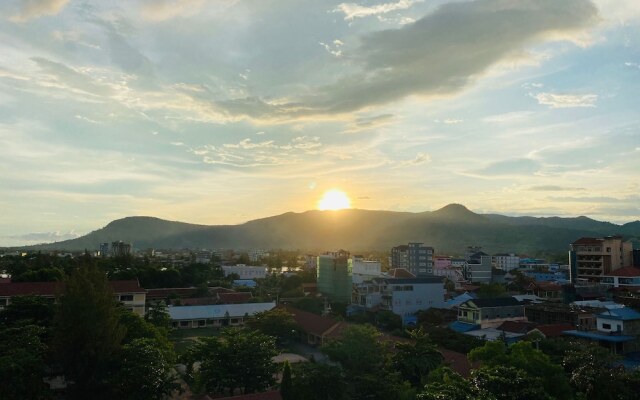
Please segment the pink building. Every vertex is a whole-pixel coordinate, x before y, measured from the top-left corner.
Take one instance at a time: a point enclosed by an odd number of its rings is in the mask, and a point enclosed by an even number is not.
[[[434,269],[439,270],[439,269],[443,269],[451,265],[451,257],[449,256],[434,256]]]

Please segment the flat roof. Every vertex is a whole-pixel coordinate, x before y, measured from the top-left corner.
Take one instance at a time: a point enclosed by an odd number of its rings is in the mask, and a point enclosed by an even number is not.
[[[167,310],[172,320],[184,320],[207,319],[225,318],[228,312],[228,317],[233,318],[242,317],[246,315],[253,315],[257,313],[272,310],[275,306],[275,302],[269,303],[257,303],[237,304],[215,305],[189,306],[169,306]]]

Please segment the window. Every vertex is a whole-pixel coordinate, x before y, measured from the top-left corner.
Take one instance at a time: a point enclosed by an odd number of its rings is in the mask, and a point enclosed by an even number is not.
[[[120,301],[133,301],[133,295],[121,295],[120,297]]]
[[[201,327],[205,326],[206,321],[204,320],[199,320],[198,322],[198,326]]]
[[[189,321],[180,321],[180,326],[183,327],[187,327],[189,325]]]
[[[602,325],[603,329],[609,329],[610,331],[611,327],[611,324],[607,324],[603,323]]]

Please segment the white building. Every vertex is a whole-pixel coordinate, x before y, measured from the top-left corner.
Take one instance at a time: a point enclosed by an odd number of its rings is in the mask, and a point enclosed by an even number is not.
[[[211,261],[212,257],[212,253],[211,251],[201,250],[203,251],[198,251],[194,253],[195,258],[195,262],[201,264],[209,264]]]
[[[376,277],[382,277],[381,265],[380,261],[372,261],[366,260],[361,256],[356,255],[352,257],[352,281],[354,284],[358,284]]]
[[[421,310],[425,310],[433,307],[444,308],[445,304],[444,296],[445,292],[442,277],[420,277],[418,278],[384,279],[376,279],[356,285],[353,292],[352,304],[369,309],[376,307],[390,311],[404,318]]]
[[[509,254],[503,253],[501,254],[497,254],[493,255],[492,260],[493,265],[495,268],[503,270],[508,272],[519,267],[520,260],[519,256],[512,253]]]
[[[244,264],[239,264],[234,266],[222,266],[225,277],[234,274],[238,275],[240,279],[261,279],[266,278],[267,272],[267,267],[257,266],[248,266]]]
[[[261,249],[251,249],[246,252],[251,262],[256,262],[268,256],[268,254],[265,250]]]
[[[270,303],[227,304],[223,305],[181,306],[168,307],[168,311],[174,328],[222,327],[243,325],[246,319],[260,312],[268,311],[275,308],[275,302]]]

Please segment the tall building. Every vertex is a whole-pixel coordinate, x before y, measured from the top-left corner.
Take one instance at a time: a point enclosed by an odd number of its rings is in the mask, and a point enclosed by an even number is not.
[[[130,243],[126,243],[122,241],[118,241],[116,242],[112,242],[111,245],[111,252],[112,256],[123,256],[130,255],[132,247]]]
[[[100,243],[99,248],[99,254],[101,257],[105,257],[109,255],[109,243],[107,242],[103,243]]]
[[[507,254],[507,253],[494,254],[492,261],[495,268],[506,271],[510,271],[519,267],[520,261],[520,257],[512,253]]]
[[[327,252],[318,256],[317,266],[317,283],[318,291],[329,298],[329,300],[350,303],[352,291],[352,264],[349,252],[342,250],[334,252]]]
[[[363,256],[359,255],[354,255],[351,260],[352,266],[352,280],[354,284],[358,284],[376,277],[380,277],[382,274],[380,261],[365,260]]]
[[[430,276],[433,272],[433,262],[434,251],[433,247],[424,246],[424,243],[413,242],[406,245],[402,245],[391,248],[391,268],[404,268],[416,276]]]
[[[625,266],[631,266],[633,250],[631,242],[623,240],[622,236],[609,236],[601,238],[582,237],[570,245],[571,249],[569,253],[570,276],[571,282],[585,281],[598,282],[606,275],[611,275],[612,272]]]

